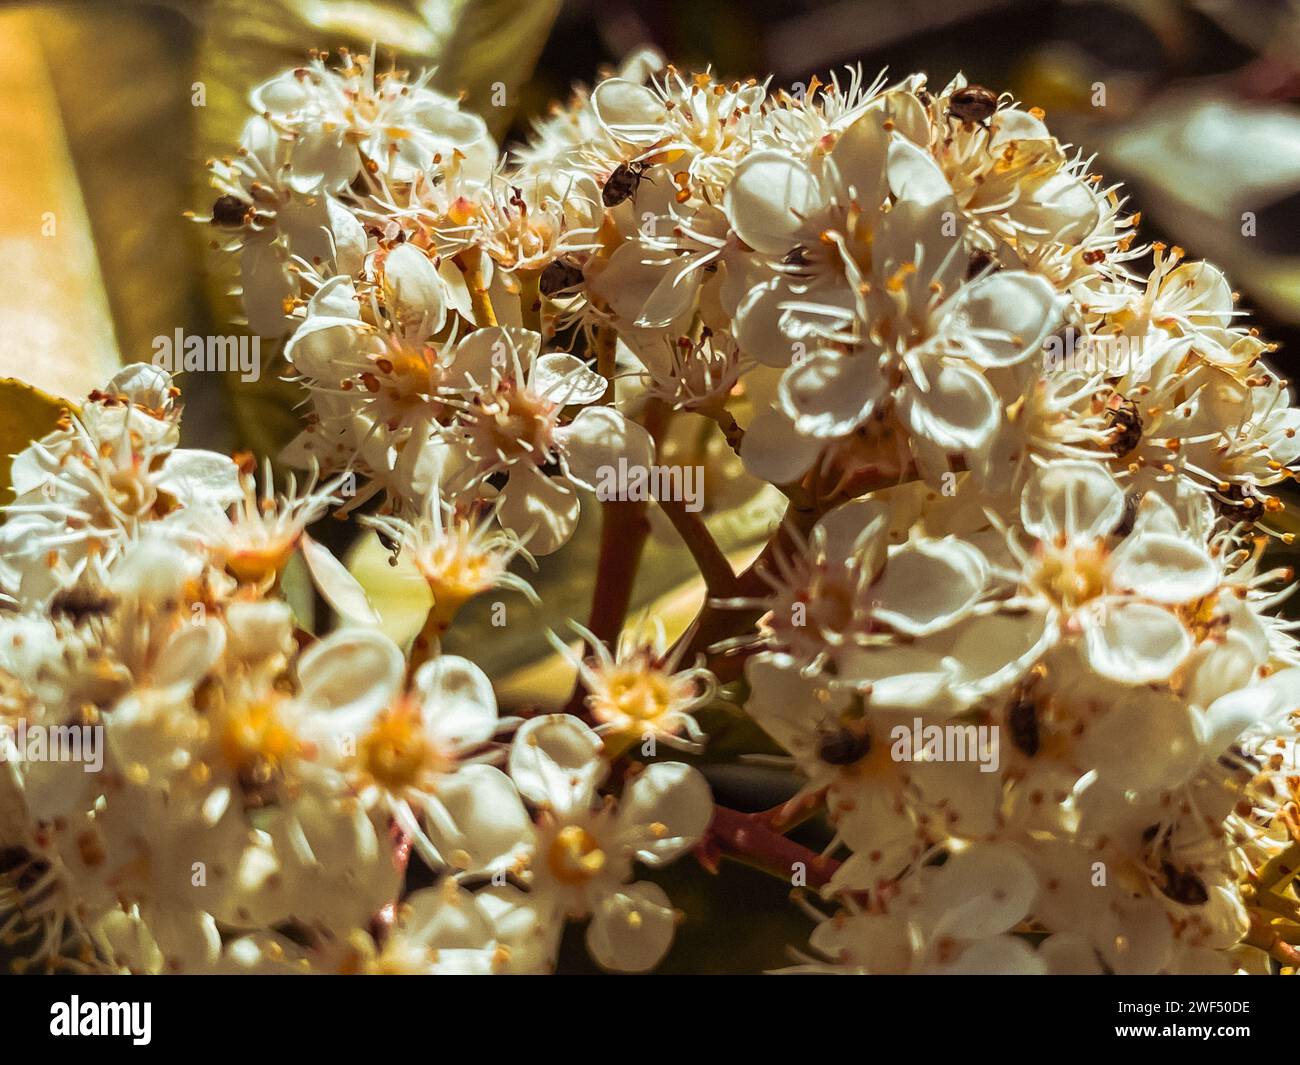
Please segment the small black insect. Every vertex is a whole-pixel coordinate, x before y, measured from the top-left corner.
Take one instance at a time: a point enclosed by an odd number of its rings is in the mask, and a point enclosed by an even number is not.
[[[1121,538],[1127,537],[1134,529],[1143,493],[1138,491],[1131,491],[1125,495],[1123,512],[1119,522],[1113,531],[1115,536]]]
[[[841,766],[850,765],[860,760],[870,753],[872,745],[870,734],[847,727],[841,727],[821,734],[818,747],[818,757],[828,765]]]
[[[584,276],[582,270],[579,266],[565,259],[555,259],[543,269],[539,283],[541,293],[549,298],[583,284]]]
[[[214,224],[227,228],[239,228],[244,225],[251,210],[251,205],[236,196],[227,194],[220,197],[214,202],[212,209],[212,220]]]
[[[1165,881],[1158,886],[1162,893],[1174,901],[1187,906],[1198,906],[1208,902],[1208,892],[1203,881],[1190,870],[1180,870],[1169,861],[1163,861],[1160,870]]]
[[[1123,457],[1133,450],[1141,441],[1143,425],[1137,404],[1115,392],[1108,400],[1106,410],[1106,417],[1112,432],[1110,447],[1113,454],[1117,457]]]
[[[967,123],[982,123],[994,114],[997,108],[998,97],[991,90],[976,84],[971,84],[953,93],[949,99],[949,114]]]
[[[79,625],[90,618],[103,615],[109,612],[115,603],[112,597],[97,591],[83,588],[71,587],[58,592],[49,603],[49,610],[51,615],[64,617]]]
[[[602,201],[605,207],[610,208],[622,203],[634,195],[643,179],[647,164],[634,162],[620,164],[610,175],[602,190]]]
[[[977,249],[971,253],[965,278],[970,281],[987,272],[991,273],[1001,269],[1001,265],[993,253],[982,249]]]
[[[5,846],[0,849],[0,876],[13,872],[29,860],[30,854],[26,849],[20,846]]]
[[[807,249],[802,245],[797,245],[783,257],[782,261],[784,265],[800,267],[809,265],[810,261],[807,255]]]
[[[1037,708],[1033,701],[1021,699],[1013,703],[1008,711],[1008,728],[1014,745],[1025,754],[1032,757],[1038,753],[1041,741]]]

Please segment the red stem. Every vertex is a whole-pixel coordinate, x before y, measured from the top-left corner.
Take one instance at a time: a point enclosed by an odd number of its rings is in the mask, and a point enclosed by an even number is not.
[[[794,886],[796,873],[802,870],[804,882],[809,887],[820,888],[827,884],[840,865],[837,860],[823,856],[787,838],[767,825],[769,811],[749,814],[721,806],[715,806],[713,819],[703,839],[694,850],[702,865],[711,872],[717,873],[722,858],[727,857],[743,862],[779,878],[789,880]]]

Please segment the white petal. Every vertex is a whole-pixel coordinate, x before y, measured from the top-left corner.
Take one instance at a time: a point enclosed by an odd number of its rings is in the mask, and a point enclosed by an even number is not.
[[[1231,325],[1234,306],[1231,287],[1223,273],[1216,267],[1206,262],[1184,263],[1172,271],[1159,286],[1158,310],[1169,310],[1186,317],[1196,326],[1226,328]]]
[[[950,535],[942,539],[913,541],[891,553],[880,580],[866,591],[872,602],[874,615],[900,632],[914,636],[928,635],[952,624],[967,614],[983,592],[987,578],[988,564],[979,550]]]
[[[428,732],[440,742],[456,750],[465,749],[484,743],[494,734],[498,723],[496,699],[490,680],[478,666],[464,658],[453,655],[440,655],[422,665],[413,678],[412,687],[422,696],[423,716]]]
[[[191,690],[215,666],[224,651],[226,643],[224,626],[211,622],[184,625],[168,642],[151,679],[153,687],[164,688],[177,685]]]
[[[514,370],[517,358],[520,365],[526,372],[540,351],[541,337],[535,332],[514,327],[490,327],[473,330],[456,345],[452,365],[456,377],[472,380],[482,387],[492,379],[494,370],[499,376]]]
[[[1021,615],[1002,614],[969,618],[959,625],[949,656],[954,673],[953,693],[959,702],[968,703],[1001,690],[1018,680],[1055,641],[1055,619],[1040,613],[1028,611]]]
[[[663,103],[652,90],[633,81],[621,78],[609,78],[599,84],[592,93],[591,105],[599,121],[617,138],[635,144],[652,144],[662,136],[662,123],[665,112]]]
[[[1033,976],[1044,975],[1046,971],[1045,963],[1027,942],[1011,935],[1000,935],[971,944],[955,961],[927,967],[926,972],[946,975],[995,976]]]
[[[645,972],[654,968],[668,951],[674,935],[676,921],[670,900],[662,888],[652,882],[640,882],[626,887],[603,898],[595,910],[586,934],[587,947],[593,959],[605,969],[623,972]]]
[[[975,844],[951,856],[927,885],[922,907],[938,917],[936,931],[966,939],[977,940],[1007,932],[1028,915],[1038,891],[1037,876],[1022,855],[1011,845]]]
[[[795,297],[790,288],[790,283],[783,278],[775,278],[751,287],[737,308],[733,327],[736,342],[742,351],[764,365],[776,367],[786,367],[790,365],[797,351],[794,341],[783,332],[784,305]]]
[[[724,195],[723,208],[738,236],[753,249],[769,255],[783,256],[799,243],[805,219],[821,208],[822,193],[817,181],[806,166],[781,152],[768,150],[748,155],[737,167],[733,178]]]
[[[851,702],[852,694],[842,689],[831,689],[824,679],[803,676],[795,660],[788,655],[763,652],[749,659],[745,666],[745,674],[750,692],[745,711],[782,746],[791,749],[814,733],[816,723],[808,712],[809,706],[818,706],[828,715],[835,715]]]
[[[1167,679],[1189,654],[1192,647],[1191,637],[1177,617],[1161,607],[1143,603],[1106,604],[1100,609],[1100,616],[1086,616],[1086,654],[1090,666],[1101,675],[1124,684],[1144,684]]]
[[[342,562],[337,559],[331,551],[304,533],[301,540],[301,550],[314,584],[324,598],[345,621],[359,625],[378,625],[381,619],[372,606],[364,589]]]
[[[1300,669],[1289,667],[1258,683],[1220,697],[1206,710],[1204,726],[1206,754],[1216,758],[1244,733],[1261,724],[1282,728],[1289,715],[1300,709]]]
[[[517,731],[509,754],[509,772],[524,797],[534,804],[550,807],[561,814],[582,809],[589,805],[595,790],[606,771],[600,756],[602,744],[598,736],[577,718],[564,714],[552,714],[529,719]]]
[[[426,824],[429,837],[443,856],[476,872],[493,871],[509,867],[535,844],[533,825],[511,780],[496,767],[471,763],[439,782],[436,797],[446,816],[427,816]]]
[[[1059,321],[1063,302],[1045,277],[1015,271],[1002,271],[961,288],[950,303],[943,324],[943,332],[960,340],[966,354],[979,365],[987,367],[1016,365],[1038,352]]]
[[[593,403],[604,395],[608,383],[604,377],[588,368],[581,360],[568,353],[551,353],[540,356],[535,363],[529,383],[532,390],[551,401],[565,405],[581,405]]]
[[[1083,935],[1072,932],[1061,932],[1050,936],[1039,945],[1038,953],[1045,963],[1049,974],[1054,975],[1102,975],[1103,970],[1094,948]]]
[[[895,135],[889,142],[887,167],[890,187],[899,201],[909,201],[923,205],[942,203],[952,197],[952,189],[942,171],[929,152],[907,139]]]
[[[328,380],[342,375],[340,363],[351,356],[369,330],[362,322],[352,317],[337,317],[327,314],[310,316],[295,332],[285,345],[285,357],[298,372],[313,378]]]
[[[347,720],[370,717],[387,705],[401,685],[404,673],[404,659],[402,653],[388,637],[370,630],[344,629],[316,642],[299,658],[297,670],[300,682],[299,703],[309,711],[345,715]]]
[[[739,454],[748,472],[770,483],[780,485],[795,482],[809,469],[824,446],[824,442],[798,433],[788,415],[778,408],[764,408],[757,413],[742,438]]]
[[[828,439],[847,435],[870,417],[888,386],[880,367],[879,357],[869,352],[850,356],[827,350],[817,350],[791,366],[781,377],[778,393],[782,409],[794,422],[796,432],[819,439]]]
[[[1062,170],[1040,184],[1011,207],[1008,213],[1017,224],[1027,227],[1035,241],[1051,240],[1066,244],[1080,243],[1097,227],[1100,217],[1100,210],[1096,196],[1084,182],[1074,175]]]
[[[214,452],[192,449],[177,449],[167,456],[155,482],[158,488],[171,494],[184,505],[204,505],[224,509],[242,497],[238,479],[238,469],[230,457]]]
[[[920,644],[870,646],[850,649],[837,658],[840,679],[863,687],[864,697],[872,708],[883,710],[923,710],[938,713],[948,713],[963,708],[952,700],[953,677],[951,667],[939,650]]]
[[[1040,540],[1050,541],[1061,531],[1072,539],[1090,540],[1100,538],[1113,530],[1123,516],[1125,504],[1124,494],[1108,470],[1098,462],[1058,460],[1036,470],[1026,484],[1021,505],[1022,522],[1026,530]]]
[[[638,860],[654,868],[669,863],[691,848],[703,835],[713,815],[712,795],[705,778],[694,768],[678,762],[661,762],[650,765],[632,781],[623,794],[618,811],[621,838],[633,849]]]
[[[888,504],[880,500],[857,499],[834,508],[817,521],[813,531],[813,542],[824,543],[826,557],[831,563],[852,561],[859,573],[870,576],[879,572],[885,561],[892,513]]]
[[[1219,583],[1218,569],[1202,548],[1185,537],[1158,533],[1139,533],[1135,531],[1113,555],[1111,574],[1112,586],[1118,589],[1130,590],[1142,597],[1160,603],[1185,603],[1209,594]]]
[[[511,467],[509,479],[501,494],[503,499],[497,516],[502,526],[519,534],[525,541],[530,552],[536,555],[550,554],[566,543],[576,527],[580,511],[580,499],[572,484],[563,478],[548,478],[528,464],[518,463]]]
[[[248,321],[250,331],[260,336],[276,337],[287,331],[294,321],[285,314],[283,303],[297,292],[296,280],[289,269],[287,251],[273,242],[273,234],[268,233],[249,240],[242,249],[240,259],[241,303]]]
[[[578,413],[570,425],[556,432],[556,436],[562,443],[569,472],[579,483],[593,487],[601,479],[601,468],[616,466],[620,459],[625,459],[628,466],[647,468],[653,461],[653,440],[644,428],[610,407],[587,407]]]
[[[867,112],[845,129],[833,147],[829,159],[835,178],[845,194],[845,203],[851,198],[864,207],[874,206],[881,201],[885,188],[885,167],[890,139],[883,126],[885,116],[879,108]]]
[[[1131,695],[1115,705],[1099,720],[1089,724],[1080,744],[1080,752],[1086,763],[1096,768],[1102,781],[1112,788],[1147,793],[1178,787],[1195,771],[1201,760],[1202,745],[1194,710],[1173,697],[1150,689],[1135,689]]]
[[[403,243],[391,251],[384,260],[383,293],[387,308],[402,331],[422,339],[438,332],[443,326],[446,316],[446,304],[442,281],[435,266],[426,254],[409,243]]]
[[[950,453],[980,449],[990,441],[1001,423],[1002,409],[996,394],[983,375],[970,368],[952,363],[927,367],[928,388],[924,392],[915,384],[904,392],[901,411],[911,431]]]

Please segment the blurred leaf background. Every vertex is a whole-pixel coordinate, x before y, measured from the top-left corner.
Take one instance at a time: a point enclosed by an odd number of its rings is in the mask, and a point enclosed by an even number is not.
[[[122,362],[149,359],[155,335],[232,333],[238,312],[227,267],[207,247],[208,235],[182,213],[209,205],[203,159],[231,148],[245,118],[247,89],[315,48],[376,50],[410,68],[438,64],[437,87],[464,95],[507,144],[555,99],[641,44],[653,44],[681,68],[710,65],[726,76],[767,75],[787,85],[850,63],[896,72],[924,69],[938,85],[957,73],[1045,108],[1054,133],[1097,154],[1096,170],[1130,183],[1149,237],[1162,237],[1225,267],[1287,370],[1294,366],[1300,338],[1300,6],[1298,0],[749,0],[181,0],[168,3],[69,1],[0,5],[7,61],[0,70],[0,139],[7,163],[0,184],[0,374],[72,400],[98,385]],[[669,967],[689,971],[751,971],[783,963],[783,944],[803,938],[803,920],[784,902],[785,888],[743,868],[728,867],[719,886],[693,866],[671,871],[673,896],[689,914]],[[470,614],[453,642],[500,678],[505,701],[544,700],[568,689],[564,671],[534,664],[544,652],[543,629],[586,614],[599,523],[589,507],[578,537],[537,577],[545,611],[513,604],[508,630],[489,630],[482,610]],[[267,373],[251,384],[200,374],[184,382],[188,444],[271,453],[296,429],[295,390]],[[671,531],[659,530],[649,547],[636,599],[641,608],[680,624],[701,598]],[[742,559],[772,519],[768,500],[728,500],[709,517],[724,546]],[[0,382],[0,447],[6,456],[48,423],[51,408]],[[724,802],[756,808],[770,798],[751,776],[743,786],[716,772],[713,781]],[[382,580],[396,628],[419,612],[406,587]],[[363,544],[356,564],[362,573],[384,574],[383,560]],[[755,941],[752,914],[771,910],[774,923]],[[506,84],[508,107],[491,107],[492,83]],[[1243,234],[1243,212],[1254,217],[1254,235]]]

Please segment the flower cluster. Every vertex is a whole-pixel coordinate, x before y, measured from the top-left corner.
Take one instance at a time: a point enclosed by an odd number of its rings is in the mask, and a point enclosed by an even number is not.
[[[176,391],[163,371],[142,365],[127,368],[15,462],[17,501],[8,508],[6,578],[14,608],[0,617],[0,776],[4,933],[29,962],[102,971],[539,971],[552,965],[566,916],[589,917],[592,956],[611,968],[648,969],[668,950],[676,914],[657,885],[630,882],[634,859],[652,867],[673,859],[699,839],[712,813],[708,787],[694,769],[672,761],[621,772],[617,799],[599,790],[610,770],[597,733],[567,714],[500,720],[492,684],[477,665],[429,646],[410,656],[366,622],[366,594],[305,528],[338,500],[337,482],[259,494],[252,470],[224,456],[176,448]],[[497,584],[528,586],[505,570],[519,545],[452,511],[441,509],[399,532],[433,587],[440,621],[472,594]],[[326,599],[361,619],[318,640],[306,633],[277,589],[289,563],[301,554]],[[412,851],[436,877],[433,886],[407,894],[402,886]]]
[[[283,343],[284,369],[310,400],[305,427],[280,458],[312,472],[305,491],[257,486],[251,461],[178,448],[176,392],[162,372],[132,366],[16,459],[0,580],[12,603],[0,620],[0,721],[28,726],[85,726],[103,737],[103,767],[10,758],[1,777],[4,896],[36,959],[110,970],[536,972],[553,967],[567,919],[585,919],[588,952],[603,968],[647,971],[668,951],[678,915],[649,871],[694,849],[707,868],[728,854],[818,889],[798,899],[816,925],[796,969],[851,972],[1254,972],[1298,962],[1300,647],[1276,609],[1295,581],[1270,555],[1291,542],[1278,492],[1300,457],[1300,412],[1219,269],[1141,239],[1121,193],[1051,135],[1040,112],[975,84],[831,78],[795,92],[679,71],[641,54],[537,123],[527,142],[501,157],[483,122],[417,79],[346,52],[285,73],[257,89],[238,152],[210,165],[217,197],[204,221],[236,257],[249,327]],[[583,653],[552,640],[578,674],[566,712],[500,717],[490,678],[439,645],[464,603],[494,587],[534,594],[512,565],[561,551],[612,469],[645,471],[687,450],[705,466],[705,515],[658,498],[708,586],[705,605],[683,633],[624,629],[648,503],[601,498],[606,526]],[[305,528],[332,506],[359,519],[426,581],[434,604],[409,649],[379,634],[365,591]],[[792,797],[777,810],[745,815],[716,805],[700,769],[658,758],[659,743],[697,759],[729,702],[782,750]],[[739,573],[705,523],[730,504],[774,500],[771,540]],[[282,576],[297,555],[344,626],[313,638],[281,598]],[[819,855],[780,834],[804,814],[820,815],[829,841]],[[431,871],[432,887],[407,888],[414,861]]]

